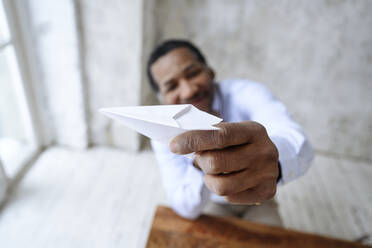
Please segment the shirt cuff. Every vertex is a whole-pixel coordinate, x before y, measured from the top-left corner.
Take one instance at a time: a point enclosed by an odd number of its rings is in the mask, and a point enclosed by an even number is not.
[[[302,175],[300,168],[298,168],[299,165],[297,159],[297,154],[295,150],[291,144],[284,138],[279,136],[272,136],[274,137],[270,137],[270,138],[275,145],[278,151],[279,155],[279,159],[281,167],[281,174],[282,172],[281,178],[278,182],[278,185],[285,184],[293,180]]]

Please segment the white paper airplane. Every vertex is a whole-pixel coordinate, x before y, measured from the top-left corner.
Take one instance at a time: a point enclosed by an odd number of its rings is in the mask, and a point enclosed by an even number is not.
[[[103,108],[99,109],[100,112],[107,116],[120,122],[126,126],[133,129],[146,136],[159,142],[166,143],[168,144],[174,137],[184,132],[191,130],[218,130],[219,128],[212,126],[219,123],[223,120],[222,119],[198,109],[190,104],[185,104],[181,105],[164,105],[142,106],[123,107]]]

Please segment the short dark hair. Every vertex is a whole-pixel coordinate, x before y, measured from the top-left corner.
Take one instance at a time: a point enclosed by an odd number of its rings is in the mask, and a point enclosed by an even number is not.
[[[158,92],[159,88],[157,83],[153,77],[151,71],[151,66],[161,57],[173,50],[178,48],[182,48],[184,47],[190,50],[195,56],[198,61],[206,65],[207,65],[207,62],[204,56],[198,48],[193,44],[190,41],[177,39],[169,39],[171,40],[166,40],[164,41],[155,48],[150,55],[150,56],[147,63],[147,75],[151,86],[154,91]]]

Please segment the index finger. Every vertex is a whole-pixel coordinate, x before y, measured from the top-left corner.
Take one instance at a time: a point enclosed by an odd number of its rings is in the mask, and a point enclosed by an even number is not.
[[[244,144],[253,142],[258,133],[266,132],[264,127],[260,124],[256,122],[248,121],[232,123],[222,123],[215,125],[221,129],[217,130],[195,130],[186,132],[177,136],[171,141],[170,145],[170,149],[173,153],[184,154],[201,151],[209,150],[220,149],[231,146]]]

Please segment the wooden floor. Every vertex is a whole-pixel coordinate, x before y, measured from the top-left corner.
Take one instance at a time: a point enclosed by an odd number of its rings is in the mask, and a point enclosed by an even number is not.
[[[331,236],[351,240],[355,240],[366,235],[372,238],[372,164],[331,157],[321,156],[317,156],[314,162],[314,165],[303,178],[287,185],[280,189],[277,196],[280,204],[280,212],[286,226],[299,230]],[[369,237],[369,243],[372,244],[372,239]]]
[[[160,176],[156,166],[153,154],[149,151],[138,154],[133,154],[109,148],[96,148],[86,151],[71,151],[63,148],[55,147],[48,150],[42,154],[13,193],[0,214],[0,247],[80,247],[145,247],[153,215],[157,204],[166,204],[166,198],[162,188]],[[366,235],[372,236],[372,164],[322,155],[317,155],[312,168],[303,178],[280,188],[277,195],[280,207],[280,211],[286,226],[295,229],[350,240],[355,240]],[[367,242],[372,243],[371,237]]]

